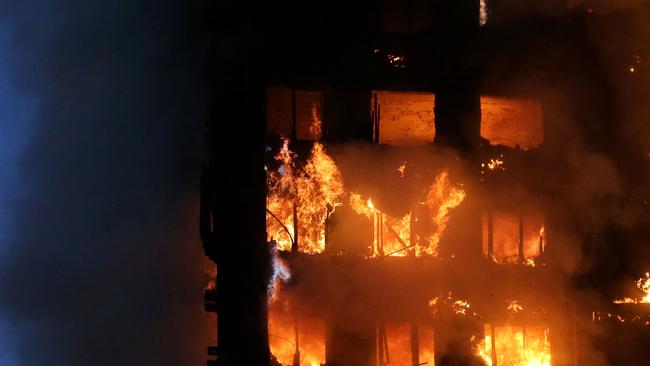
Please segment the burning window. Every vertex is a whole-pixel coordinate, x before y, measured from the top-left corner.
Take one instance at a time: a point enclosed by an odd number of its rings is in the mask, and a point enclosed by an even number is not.
[[[544,252],[545,247],[544,224],[543,215],[536,211],[527,211],[521,214],[501,211],[494,211],[483,214],[483,254],[501,264],[522,264],[535,265],[534,259]]]
[[[383,324],[378,327],[377,337],[378,365],[410,366],[415,364],[420,365],[434,365],[434,349],[433,326],[416,326],[414,329],[412,323],[392,323],[388,324]],[[417,357],[413,357],[413,350],[417,350]]]
[[[373,97],[371,103],[371,109],[373,117],[374,139],[382,144],[401,145],[411,145],[432,142],[435,135],[435,122],[434,107],[435,95],[431,93],[380,91],[373,91]]]
[[[507,365],[520,366],[528,365],[551,366],[550,347],[548,329],[542,326],[514,326],[506,325],[500,326],[488,324],[485,327],[485,338],[479,348],[479,354],[488,365]]]
[[[275,86],[267,88],[267,126],[268,132],[281,136],[288,137],[294,137],[300,140],[319,140],[322,136],[322,119],[321,114],[323,103],[323,94],[321,91],[303,90],[299,90],[291,88]]]
[[[381,257],[385,256],[430,255],[437,255],[439,242],[448,224],[450,211],[459,206],[465,198],[465,193],[463,189],[451,183],[448,171],[442,171],[435,179],[425,192],[421,192],[423,203],[413,206],[412,212],[406,214],[400,218],[391,216],[378,209],[370,198],[364,200],[357,192],[350,195],[350,206],[357,213],[364,216],[373,221],[374,229],[374,239],[372,245],[373,256]]]
[[[302,252],[311,254],[324,252],[325,246],[325,223],[332,211],[341,204],[341,199],[344,193],[342,177],[333,159],[327,155],[322,144],[314,143],[312,148],[311,155],[304,165],[298,168],[293,160],[296,154],[289,150],[288,142],[286,139],[282,148],[274,159],[281,163],[277,171],[267,171],[268,194],[267,199],[267,241],[276,241],[276,249],[284,251],[295,249]]]
[[[543,140],[544,136],[541,105],[535,101],[483,96],[480,97],[481,108],[481,136],[489,141],[493,145],[500,145],[527,150],[539,146]]]
[[[282,303],[278,302],[269,308],[268,319],[269,344],[272,355],[276,358],[278,362],[284,366],[293,366],[296,355],[296,350],[299,349],[300,366],[317,366],[325,363],[325,341],[326,333],[325,322],[321,319],[310,317],[296,317],[288,310],[282,307]]]

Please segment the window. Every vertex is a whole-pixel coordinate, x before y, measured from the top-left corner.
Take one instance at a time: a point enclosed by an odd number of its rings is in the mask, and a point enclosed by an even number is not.
[[[326,331],[325,322],[321,319],[303,316],[295,317],[293,312],[283,306],[284,302],[278,302],[269,306],[268,319],[268,327],[270,351],[282,365],[293,365],[293,360],[296,349],[296,334],[298,337],[297,342],[299,346],[300,356],[300,366],[320,365],[325,363],[325,343]]]
[[[481,356],[487,364],[498,365],[551,365],[551,359],[550,352],[549,333],[548,329],[542,326],[518,326],[500,325],[485,324],[485,338],[480,347],[479,352]]]
[[[378,365],[407,366],[411,366],[415,364],[422,365],[434,365],[434,339],[433,326],[429,325],[420,325],[413,328],[412,323],[390,323],[378,325],[377,332]],[[417,349],[417,358],[412,356],[412,352],[413,348]]]
[[[544,136],[541,105],[537,101],[518,99],[514,99],[486,96],[481,96],[480,100],[481,110],[481,136],[486,139],[493,145],[499,145],[526,150],[539,146],[543,140]]]
[[[524,264],[535,265],[534,259],[544,252],[546,244],[545,240],[543,215],[539,212],[534,210],[529,210],[521,213],[502,211],[492,211],[484,213],[483,218],[483,254],[500,264]]]
[[[435,135],[435,120],[434,109],[435,95],[431,93],[385,91],[373,91],[371,105],[371,109],[374,125],[374,140],[382,144],[399,145],[412,145],[432,142]]]
[[[322,136],[322,117],[323,95],[322,91],[312,90],[299,90],[286,87],[272,86],[267,89],[267,106],[266,111],[268,132],[274,134],[285,137],[291,137],[301,140],[319,140]]]

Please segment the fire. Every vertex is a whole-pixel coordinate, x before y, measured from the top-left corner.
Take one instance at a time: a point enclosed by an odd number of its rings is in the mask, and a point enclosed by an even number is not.
[[[487,163],[487,167],[491,170],[498,168],[504,169],[503,166],[503,160],[497,159],[489,159],[491,160]]]
[[[523,311],[523,307],[517,300],[513,300],[509,302],[506,309],[514,314],[516,314],[522,311]]]
[[[504,326],[496,326],[488,324],[485,327],[485,339],[476,346],[476,354],[483,359],[487,366],[497,365],[528,366],[551,366],[550,347],[548,329],[540,326],[529,326],[519,327],[506,325]]]
[[[294,360],[300,359],[299,366],[319,366],[325,363],[325,325],[323,321],[319,319],[304,317],[297,317],[291,313],[287,306],[281,306],[279,303],[278,306],[272,307],[268,313],[269,345],[271,353],[281,365],[288,366],[294,366]]]
[[[483,170],[486,168],[491,171],[502,171],[506,170],[505,166],[504,165],[503,154],[500,154],[500,156],[496,158],[490,158],[488,162],[481,163],[481,174],[486,174],[486,170]]]
[[[431,218],[432,222],[435,226],[435,231],[423,241],[427,244],[416,247],[416,255],[426,254],[431,255],[436,255],[439,241],[448,224],[449,218],[449,211],[461,204],[465,197],[465,190],[454,186],[450,183],[448,171],[444,171],[436,177],[434,182],[430,187],[426,197],[426,203],[432,215]]]
[[[405,173],[406,167],[406,161],[399,166],[397,170],[399,174],[400,177],[403,178]]]
[[[439,241],[447,226],[450,210],[460,205],[466,195],[462,189],[452,185],[447,171],[443,171],[436,178],[425,193],[423,205],[427,206],[433,228],[433,232],[423,238],[419,234],[412,235],[412,213],[407,214],[400,218],[392,217],[375,208],[371,198],[364,201],[359,193],[350,193],[349,204],[354,211],[374,221],[375,235],[373,246],[373,256],[406,256],[413,253],[417,256],[428,255],[436,255]]]
[[[646,272],[644,277],[639,278],[636,282],[636,287],[645,294],[641,299],[634,299],[627,297],[623,299],[616,300],[613,302],[617,304],[626,303],[650,303],[650,272]]]
[[[349,201],[350,207],[358,214],[366,216],[369,220],[373,220],[374,224],[375,234],[372,248],[373,250],[373,256],[405,256],[411,252],[410,238],[410,222],[411,215],[407,214],[400,219],[395,218],[383,213],[375,207],[371,197],[364,201],[359,193],[350,193]]]
[[[449,292],[446,298],[435,297],[428,302],[428,304],[434,316],[438,314],[440,307],[444,307],[452,311],[457,315],[470,315],[478,318],[480,316],[475,312],[470,312],[470,303],[466,300],[461,299],[457,299],[453,297],[451,292]]]
[[[455,300],[452,306],[456,314],[461,315],[467,315],[467,311],[469,310],[470,306],[470,305],[467,301],[463,300]]]
[[[267,241],[275,241],[275,248],[280,251],[290,251],[296,242],[298,251],[311,254],[322,253],[325,248],[325,224],[327,219],[342,202],[345,192],[342,176],[333,159],[327,155],[322,144],[315,142],[310,156],[303,168],[298,168],[294,162],[296,154],[289,150],[289,141],[285,140],[283,146],[274,159],[281,163],[277,171],[267,170],[269,188],[267,198]],[[464,189],[451,184],[448,171],[442,171],[428,188],[422,192],[422,202],[416,203],[427,209],[431,230],[426,233],[416,233],[413,229],[414,223],[421,219],[409,213],[401,217],[393,217],[384,213],[374,206],[371,198],[364,199],[357,193],[351,192],[348,197],[351,208],[374,222],[375,232],[372,251],[372,256],[436,255],[439,241],[448,223],[450,210],[460,205],[465,197]],[[397,170],[403,176],[407,166],[405,161]]]
[[[275,158],[282,163],[278,172],[272,172],[268,173],[269,191],[267,198],[267,240],[273,240],[277,242],[276,249],[283,251],[290,250],[294,241],[298,243],[298,250],[304,253],[321,253],[325,246],[325,231],[324,226],[327,218],[341,202],[344,191],[342,177],[332,158],[326,154],[323,145],[319,143],[314,143],[309,159],[302,169],[297,169],[294,163],[295,154],[288,149],[288,140],[285,140],[282,148]]]

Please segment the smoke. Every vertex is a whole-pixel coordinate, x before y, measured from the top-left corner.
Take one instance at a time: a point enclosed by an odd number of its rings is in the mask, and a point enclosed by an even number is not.
[[[647,331],[633,326],[608,327],[594,324],[585,314],[595,309],[607,309],[614,299],[630,295],[635,279],[650,268],[650,255],[647,244],[650,219],[648,181],[650,176],[650,124],[647,101],[650,94],[650,73],[648,67],[650,36],[647,26],[650,14],[647,1],[574,1],[562,10],[542,18],[528,15],[532,25],[516,37],[506,37],[502,47],[496,47],[485,85],[501,84],[525,94],[538,96],[544,104],[545,139],[538,158],[539,170],[523,170],[522,177],[535,180],[539,191],[532,193],[540,198],[547,216],[546,226],[549,233],[549,253],[559,276],[554,296],[563,296],[578,309],[577,327],[586,341],[577,346],[581,364],[607,365],[624,364],[643,364],[647,358],[634,352],[647,340]],[[611,342],[613,333],[624,338],[629,342]],[[508,22],[494,25],[507,29]],[[553,1],[541,2],[549,6]]]
[[[11,72],[15,89],[36,99],[30,140],[19,162],[20,185],[11,203],[12,233],[0,279],[0,310],[11,322],[12,339],[19,365],[203,365],[207,334],[202,306],[205,261],[195,227],[197,187],[202,152],[200,140],[208,102],[202,75],[204,39],[197,1],[119,1],[103,2],[42,0],[29,2],[1,1],[2,21],[11,28]]]

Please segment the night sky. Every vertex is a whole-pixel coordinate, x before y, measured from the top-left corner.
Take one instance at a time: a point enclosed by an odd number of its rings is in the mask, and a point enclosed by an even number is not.
[[[0,23],[0,180],[0,274],[4,271],[6,264],[5,259],[6,253],[9,249],[9,242],[12,238],[11,221],[11,211],[8,206],[13,195],[21,193],[19,175],[17,165],[19,161],[19,157],[30,137],[30,132],[32,113],[36,105],[35,98],[16,89],[12,84],[11,63],[16,61],[12,52],[11,38],[14,33],[14,25],[5,20]],[[4,313],[0,313],[0,364],[9,366],[18,365],[15,355],[15,338]]]
[[[104,2],[39,0],[26,2],[0,1],[0,365],[203,365],[207,331],[201,292],[206,280],[205,260],[196,228],[196,208],[198,181],[203,155],[202,135],[210,96],[202,77],[206,44],[199,1],[116,1]]]

